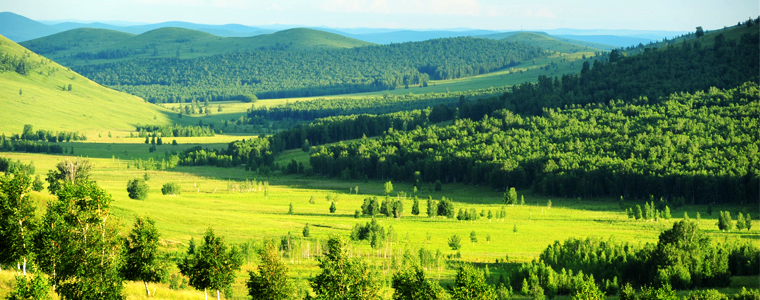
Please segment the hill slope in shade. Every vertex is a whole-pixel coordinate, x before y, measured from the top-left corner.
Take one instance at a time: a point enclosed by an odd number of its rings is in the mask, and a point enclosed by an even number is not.
[[[269,34],[247,37],[221,37],[200,31],[176,27],[164,27],[136,35],[104,29],[95,29],[79,28],[22,43],[22,45],[51,59],[68,66],[95,64],[138,57],[155,58],[192,58],[241,51],[248,51],[262,49],[295,50],[305,50],[319,48],[347,48],[370,45],[370,43],[323,31],[302,28],[285,30]],[[73,36],[75,41],[93,41],[91,42],[71,42]]]
[[[16,59],[22,59],[29,66],[25,76],[13,71],[0,71],[0,133],[18,133],[22,131],[24,124],[31,124],[37,129],[88,132],[104,130],[133,130],[134,124],[141,123],[171,124],[168,111],[146,102],[141,98],[106,88],[54,62],[32,52],[0,35],[0,55],[7,55]],[[73,90],[68,91],[69,84]]]
[[[652,39],[628,36],[600,35],[557,35],[557,37],[561,38],[584,41],[585,42],[594,43],[605,44],[618,47],[625,47],[638,45],[639,43],[643,44],[647,44],[653,41]]]
[[[55,28],[10,12],[0,12],[0,35],[2,35],[13,41],[17,42],[24,41],[41,37],[56,33],[59,31]]]

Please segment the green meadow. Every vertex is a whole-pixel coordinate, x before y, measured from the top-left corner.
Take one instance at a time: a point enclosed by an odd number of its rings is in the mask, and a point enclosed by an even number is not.
[[[146,171],[133,166],[134,159],[161,158],[163,151],[180,151],[190,146],[221,147],[238,136],[219,135],[214,137],[186,138],[178,146],[164,145],[151,154],[141,138],[107,138],[81,143],[64,143],[64,147],[74,147],[75,155],[91,160],[95,165],[90,177],[113,196],[111,212],[122,224],[122,230],[125,235],[136,216],[149,216],[154,219],[161,236],[162,251],[166,253],[184,252],[191,237],[198,241],[209,226],[229,243],[260,245],[265,238],[279,239],[290,234],[294,245],[293,254],[284,258],[290,268],[290,275],[302,289],[306,287],[308,277],[319,273],[313,256],[319,252],[318,245],[332,235],[348,238],[353,225],[369,222],[369,217],[354,218],[354,214],[366,197],[384,198],[384,181],[344,181],[316,176],[280,175],[262,176],[242,168],[182,167],[161,171]],[[492,276],[498,277],[503,260],[510,266],[535,259],[551,243],[573,237],[578,238],[593,237],[637,244],[656,243],[660,232],[669,228],[686,213],[693,219],[700,213],[699,226],[716,240],[758,240],[760,223],[755,220],[752,231],[720,232],[716,225],[717,211],[726,210],[736,212],[752,208],[730,205],[713,207],[714,214],[709,216],[706,206],[690,206],[672,211],[673,219],[656,222],[636,221],[628,218],[616,199],[568,199],[537,196],[527,191],[517,191],[525,200],[525,205],[504,206],[501,192],[488,187],[459,184],[444,184],[441,191],[435,192],[433,184],[425,183],[415,195],[411,184],[395,182],[390,197],[403,200],[405,213],[398,219],[376,216],[378,222],[388,230],[392,227],[394,233],[383,248],[374,250],[365,242],[351,242],[350,247],[351,254],[366,258],[388,281],[392,272],[391,265],[407,252],[414,253],[421,248],[448,255],[457,253],[449,248],[446,241],[454,234],[462,239],[461,258],[454,258],[443,267],[429,272],[445,285],[451,283],[455,274],[452,263],[459,261],[490,265]],[[443,196],[454,200],[456,210],[472,208],[487,215],[476,221],[460,221],[441,217],[429,218],[426,214],[426,199],[440,200]],[[75,156],[13,153],[1,153],[2,156],[34,164],[37,175],[43,176],[59,162]],[[150,191],[146,201],[128,199],[126,189],[127,180],[143,177],[148,174]],[[235,299],[245,299],[247,271],[255,268],[258,257],[250,252],[233,288]],[[202,292],[187,290],[169,290],[166,285],[156,284],[156,298],[169,299],[191,299],[202,296]],[[276,161],[282,166],[292,160],[308,163],[308,154],[300,150],[290,150],[280,155]],[[161,195],[161,186],[169,181],[181,184],[182,192],[179,196]],[[129,300],[144,297],[141,283],[127,283],[126,290]],[[38,214],[43,214],[45,203],[53,197],[44,192],[32,194],[39,203]],[[725,291],[732,291],[759,278],[738,279]],[[414,196],[420,199],[420,216],[411,215]],[[496,215],[504,207],[507,218],[488,220],[488,210]],[[0,284],[8,285],[12,272],[4,271],[0,276]],[[310,238],[304,239],[301,233],[307,222],[310,226]],[[336,201],[336,213],[329,213],[330,201]],[[476,232],[477,242],[470,242],[470,233]],[[386,282],[384,290],[388,298],[392,292]],[[625,205],[633,206],[642,202],[630,200]],[[295,213],[287,214],[291,202]],[[172,274],[178,271],[171,265]]]

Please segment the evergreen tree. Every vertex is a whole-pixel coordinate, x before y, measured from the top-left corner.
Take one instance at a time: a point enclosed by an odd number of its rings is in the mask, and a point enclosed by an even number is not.
[[[215,236],[213,229],[208,228],[204,236],[203,243],[193,251],[195,253],[184,258],[178,265],[181,274],[190,278],[189,285],[197,289],[203,289],[205,297],[207,298],[207,289],[216,290],[218,300],[220,290],[226,290],[234,281],[236,271],[239,270],[242,263],[242,258],[236,247],[232,247],[229,251],[222,237]]]
[[[473,230],[470,234],[470,239],[473,244],[474,247],[474,244],[478,242],[477,235],[476,237],[476,232],[474,231]]]
[[[302,233],[303,237],[308,238],[310,237],[310,228],[308,223],[307,222],[303,229]]]
[[[640,206],[638,205],[636,205],[636,208],[634,214],[635,219],[638,220],[642,219],[642,211]]]
[[[413,201],[412,211],[411,213],[416,216],[419,215],[420,211],[419,210],[419,200],[415,198]]]
[[[520,199],[520,203],[521,207],[523,205],[525,205],[524,195],[521,195]]]
[[[751,226],[752,227],[750,214],[748,213],[745,219],[745,226],[748,231],[751,230]]]
[[[384,191],[386,196],[390,195],[393,191],[393,186],[391,182],[392,181],[387,181],[384,185]]]
[[[269,240],[259,252],[261,258],[261,262],[257,267],[257,272],[249,271],[250,280],[247,282],[248,294],[252,299],[271,300],[282,300],[295,299],[297,290],[291,281],[288,276],[288,269],[285,263],[282,262],[279,250],[276,244],[273,240]],[[306,234],[308,227],[308,223],[304,230]]]
[[[293,215],[294,214],[293,203],[291,202],[290,201],[288,213],[289,215]]]
[[[664,212],[663,213],[663,217],[665,220],[669,220],[672,217],[671,214],[670,210],[668,206],[665,206]]]
[[[516,188],[510,187],[512,188],[509,188],[508,192],[506,192],[504,196],[504,200],[505,204],[509,205],[510,204],[516,204],[517,202],[517,193],[515,189]]]
[[[337,209],[334,201],[330,203],[332,204],[331,205],[329,209],[330,213],[335,213]]]
[[[144,219],[139,217],[135,219],[134,227],[125,240],[125,252],[123,273],[125,279],[135,281],[143,281],[146,291],[147,296],[150,297],[150,292],[148,288],[148,282],[159,282],[161,278],[162,265],[158,259],[158,252],[159,234],[155,227],[154,221],[147,217]]]

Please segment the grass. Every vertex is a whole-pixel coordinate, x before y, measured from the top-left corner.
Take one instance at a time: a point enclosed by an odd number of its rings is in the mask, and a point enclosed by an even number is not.
[[[148,147],[139,143],[71,143],[78,153],[88,154],[96,165],[91,177],[110,193],[114,200],[111,207],[112,214],[120,220],[126,233],[135,216],[149,216],[155,220],[166,251],[184,251],[190,238],[200,239],[205,229],[211,227],[229,243],[237,244],[252,241],[260,245],[262,239],[290,234],[300,238],[302,228],[309,222],[311,229],[310,247],[332,235],[347,237],[354,224],[369,222],[369,218],[354,219],[353,214],[367,196],[383,197],[383,181],[342,181],[334,179],[296,175],[260,176],[239,168],[227,169],[212,167],[180,167],[166,171],[148,171],[150,190],[147,201],[132,200],[127,197],[126,184],[131,178],[143,177],[146,171],[127,167],[124,160],[109,158],[121,155],[122,151],[135,152]],[[627,218],[614,199],[570,199],[552,198],[552,208],[546,207],[549,198],[532,194],[528,191],[518,191],[525,196],[526,204],[506,207],[507,217],[504,221],[482,219],[470,222],[425,217],[427,195],[437,200],[442,197],[453,198],[457,207],[495,212],[502,208],[501,192],[485,187],[460,184],[445,184],[441,192],[432,191],[432,185],[426,183],[417,194],[420,198],[421,216],[411,216],[412,199],[404,199],[405,214],[400,220],[380,216],[377,221],[388,229],[391,225],[396,233],[395,252],[399,256],[405,248],[414,251],[421,247],[433,250],[439,249],[445,254],[454,253],[447,247],[447,239],[455,234],[462,238],[461,259],[469,262],[490,263],[508,256],[511,263],[533,260],[550,243],[572,237],[580,238],[592,236],[632,243],[655,243],[660,232],[668,228],[683,215],[684,210],[673,210],[674,219],[667,222],[634,221]],[[756,220],[751,232],[719,232],[714,224],[718,213],[708,216],[706,206],[690,206],[685,209],[693,219],[698,211],[702,216],[700,226],[718,241],[727,238],[757,241],[760,237],[757,229],[760,225]],[[7,157],[35,164],[37,174],[44,174],[65,157],[38,154],[2,153]],[[315,260],[299,257],[288,259],[292,277],[304,285],[307,277],[318,272]],[[365,257],[386,275],[393,271],[382,267],[383,259],[376,257],[386,250],[374,251],[365,242],[351,244],[352,253]],[[269,196],[262,191],[228,191],[228,184],[238,185],[253,179],[270,182]],[[159,298],[183,299],[201,296],[199,292],[170,290],[158,284]],[[309,156],[300,150],[290,150],[278,157],[278,162],[283,165],[293,159],[306,163]],[[159,189],[166,182],[178,182],[183,190],[180,196],[163,196]],[[142,283],[128,283],[126,290],[131,299],[143,297]],[[454,274],[453,268],[430,273],[444,283],[450,283]],[[244,296],[245,271],[241,271],[234,287],[236,298]],[[214,145],[220,137],[192,138],[197,144]],[[394,190],[411,194],[412,186],[407,183],[394,183]],[[41,205],[52,199],[45,193],[33,193]],[[337,201],[337,212],[330,215],[328,195]],[[742,207],[715,205],[714,211],[726,210],[737,211]],[[243,270],[252,270],[257,260],[252,256]],[[479,241],[474,244],[468,240],[471,231],[476,231]],[[289,203],[294,205],[295,215],[287,215]],[[358,194],[349,192],[352,187],[359,187]],[[308,203],[311,197],[315,198],[316,204]]]
[[[12,71],[0,73],[0,98],[4,99],[0,105],[0,132],[8,134],[21,132],[25,124],[33,124],[35,129],[77,131],[88,133],[103,130],[124,130],[133,128],[134,124],[141,123],[170,124],[174,122],[173,115],[168,110],[152,105],[137,97],[106,88],[48,59],[31,52],[0,35],[0,53],[18,57],[26,57],[25,60],[35,66],[24,76]],[[72,91],[63,91],[62,87],[72,86]]]

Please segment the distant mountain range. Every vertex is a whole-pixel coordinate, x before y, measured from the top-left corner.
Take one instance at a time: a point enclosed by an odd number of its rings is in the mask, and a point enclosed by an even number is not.
[[[106,29],[135,34],[140,34],[160,28],[173,27],[196,30],[222,37],[248,37],[272,33],[283,30],[303,26],[287,25],[264,25],[255,27],[237,24],[214,25],[198,24],[186,22],[169,22],[134,25],[128,22],[91,22],[69,21],[58,22],[52,21],[39,22],[10,12],[1,12],[0,17],[0,34],[16,42],[22,42],[78,28],[89,28]],[[500,34],[515,34],[523,31],[509,31],[505,32],[462,28],[435,30],[421,30],[374,28],[347,28],[311,27],[309,28],[333,33],[375,44],[385,44],[427,40],[431,39],[466,36],[483,37]],[[552,30],[530,31],[539,32],[559,40],[563,39],[593,43],[586,46],[602,49],[599,45],[618,47],[625,47],[641,43],[645,44],[666,38],[678,36],[687,32],[669,31],[622,30],[583,30],[562,28]]]

